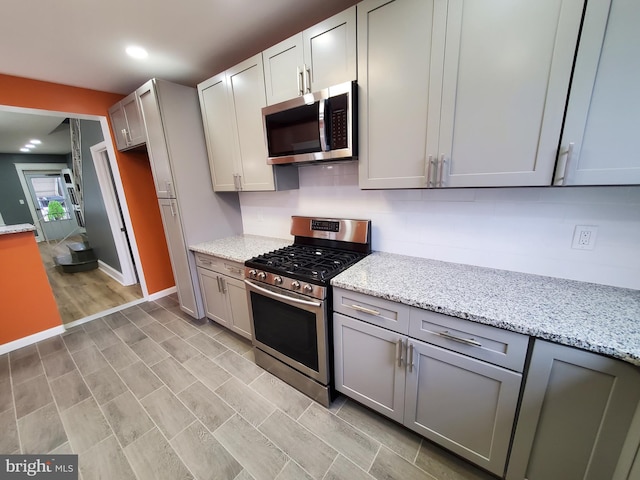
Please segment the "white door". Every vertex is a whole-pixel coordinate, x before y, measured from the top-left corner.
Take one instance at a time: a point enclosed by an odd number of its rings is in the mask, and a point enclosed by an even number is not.
[[[36,210],[38,226],[36,225],[43,235],[46,241],[61,240],[80,232],[73,210],[72,204],[68,198],[65,186],[60,171],[56,172],[25,172],[25,177],[30,195]]]
[[[429,152],[439,160],[438,187],[551,185],[553,172],[584,0],[539,0],[535,1],[491,0],[449,0],[444,71],[442,86],[442,108],[438,151]]]
[[[100,188],[115,245],[121,267],[122,279],[122,285],[132,285],[138,282],[132,254],[129,237],[127,232],[122,214],[122,209],[115,186],[107,146],[105,141],[91,147],[90,149]]]
[[[640,2],[631,0],[601,0],[588,3],[570,94],[555,184],[571,185],[640,184],[640,156],[638,152],[636,139],[640,126],[640,38],[637,30],[640,13]]]

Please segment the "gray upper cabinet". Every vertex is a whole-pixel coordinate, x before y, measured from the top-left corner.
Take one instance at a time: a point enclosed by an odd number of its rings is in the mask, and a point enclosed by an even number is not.
[[[638,368],[624,362],[592,353],[536,339],[534,347],[517,424],[507,476],[508,480],[545,480],[552,479],[577,480],[630,479],[631,462],[638,448],[638,430],[640,418],[636,415],[635,432],[627,436],[640,400],[640,372]],[[630,454],[621,457],[621,452],[628,450]]]
[[[551,183],[584,0],[550,0],[512,3],[507,7],[502,0],[475,1],[471,0],[366,0],[358,6],[358,79],[360,87],[360,188],[418,188],[547,185]]]
[[[198,89],[214,191],[265,191],[298,188],[298,176],[297,169],[288,167],[278,168],[267,164],[267,151],[263,128],[261,108],[266,105],[262,56],[258,54],[223,72],[199,84]]]
[[[265,50],[262,54],[264,63],[266,95],[268,106],[277,103],[338,84],[356,79],[356,7],[354,6],[333,16],[316,25]]]
[[[108,109],[116,142],[116,146],[119,151],[127,150],[145,144],[146,139],[142,117],[138,98],[135,91]]]
[[[640,17],[640,2],[624,0],[600,0],[596,2],[588,2],[576,61],[554,185],[640,184],[640,157],[635,142],[640,124],[640,37],[636,31]]]

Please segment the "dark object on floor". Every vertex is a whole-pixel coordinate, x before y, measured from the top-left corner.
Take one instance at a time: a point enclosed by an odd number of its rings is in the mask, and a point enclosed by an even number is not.
[[[83,242],[78,242],[67,244],[70,254],[55,257],[54,261],[57,267],[66,273],[73,273],[98,269],[98,260],[92,248],[86,240]]]

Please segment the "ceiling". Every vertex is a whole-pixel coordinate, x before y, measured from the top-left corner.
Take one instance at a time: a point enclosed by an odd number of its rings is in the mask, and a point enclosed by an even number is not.
[[[155,77],[186,85],[193,86],[248,57],[354,4],[355,0],[92,0],[64,0],[31,2],[23,0],[2,0],[2,13],[0,17],[0,73],[127,95],[148,80]],[[64,119],[34,116],[33,125],[29,126],[28,118],[12,117],[19,114],[0,111],[0,153],[20,153],[17,149],[33,137],[43,141],[35,153],[56,153],[55,148],[50,152],[45,151],[45,137],[52,130]],[[126,55],[124,49],[133,44],[144,47],[150,55],[145,60],[136,60]],[[11,137],[19,136],[24,140],[14,142]]]

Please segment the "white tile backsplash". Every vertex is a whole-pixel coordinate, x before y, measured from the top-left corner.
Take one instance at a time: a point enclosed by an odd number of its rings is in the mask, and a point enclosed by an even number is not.
[[[357,162],[340,164],[300,167],[300,189],[283,192],[262,192],[240,193],[244,233],[289,238],[290,216],[295,215],[372,219],[372,245],[375,250],[455,262],[632,288],[640,290],[640,187],[535,187],[486,189],[398,190],[362,190],[358,189]],[[579,225],[598,225],[598,235],[594,251],[571,249],[574,226]]]

